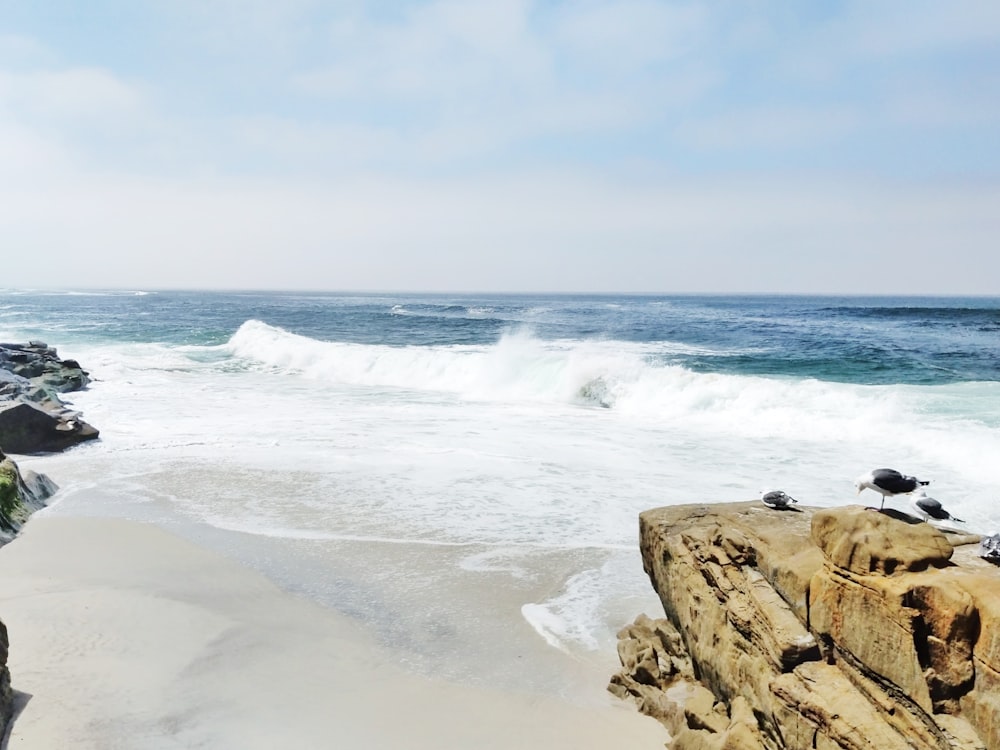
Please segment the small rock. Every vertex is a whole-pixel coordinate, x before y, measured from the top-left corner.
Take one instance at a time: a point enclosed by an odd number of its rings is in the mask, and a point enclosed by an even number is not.
[[[980,546],[979,555],[984,559],[995,564],[1000,564],[1000,533],[995,534],[983,537],[980,542]]]

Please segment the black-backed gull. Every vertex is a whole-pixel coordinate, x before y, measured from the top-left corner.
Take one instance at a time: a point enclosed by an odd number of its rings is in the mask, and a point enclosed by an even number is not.
[[[912,476],[904,475],[897,470],[883,468],[873,470],[867,474],[860,476],[855,482],[855,486],[859,494],[865,489],[870,489],[882,494],[882,503],[879,510],[884,509],[885,498],[903,494],[908,494],[922,486],[928,485],[930,481],[922,481]]]
[[[761,492],[760,498],[764,504],[772,508],[779,509],[788,509],[792,503],[797,503],[798,501],[783,491],[779,490],[766,490]]]
[[[938,500],[927,495],[922,490],[912,495],[910,500],[911,514],[942,530],[951,531],[968,531],[962,524],[966,523],[961,519],[956,517],[946,510]]]

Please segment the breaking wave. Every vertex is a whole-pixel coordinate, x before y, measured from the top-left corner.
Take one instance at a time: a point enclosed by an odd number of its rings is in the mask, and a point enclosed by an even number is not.
[[[932,434],[962,417],[962,428],[975,439],[986,438],[994,444],[1000,420],[1000,383],[964,383],[934,386],[878,386],[834,383],[807,378],[775,377],[694,372],[675,362],[691,349],[676,344],[609,341],[542,341],[525,332],[506,334],[492,345],[413,346],[396,347],[319,341],[252,320],[244,323],[223,348],[231,355],[263,369],[344,386],[448,394],[465,399],[510,402],[549,402],[607,410],[624,417],[747,436],[797,438],[808,440],[852,439],[890,433]]]

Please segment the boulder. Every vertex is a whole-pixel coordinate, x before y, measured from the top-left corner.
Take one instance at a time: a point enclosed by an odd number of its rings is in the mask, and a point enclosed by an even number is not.
[[[55,349],[38,340],[25,344],[0,344],[0,448],[15,453],[27,453],[60,451],[84,441],[98,437],[98,431],[81,419],[78,413],[66,408],[59,394],[85,388],[90,382],[89,376],[74,359],[60,360]]]
[[[58,393],[76,391],[84,388],[90,383],[89,374],[81,368],[78,362],[72,359],[60,360],[55,349],[40,341],[31,341],[26,344],[0,343],[0,367],[14,374]]]
[[[45,410],[33,403],[23,401],[7,402],[0,402],[0,448],[15,453],[25,454],[29,453],[62,451],[81,442],[97,438],[99,434],[95,428],[75,416],[56,413]]]
[[[19,530],[30,514],[44,506],[45,502],[59,487],[45,475],[31,471],[21,472],[16,463],[0,451],[0,544],[10,541]]]
[[[811,523],[811,538],[833,565],[857,574],[880,573],[892,574],[896,572],[923,570],[931,566],[944,566],[954,553],[952,546],[942,532],[923,522],[904,523],[887,514],[856,506],[850,508],[819,510],[814,513]]]

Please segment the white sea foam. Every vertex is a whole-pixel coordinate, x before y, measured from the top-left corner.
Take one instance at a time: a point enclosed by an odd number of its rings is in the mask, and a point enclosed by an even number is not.
[[[695,373],[676,365],[663,364],[663,355],[691,348],[606,341],[543,342],[524,332],[507,334],[492,346],[394,347],[321,342],[250,320],[233,336],[226,348],[233,354],[280,373],[293,373],[339,385],[450,393],[465,398],[601,405],[646,423],[675,424],[739,437],[799,439],[808,441],[899,438],[915,446],[939,428],[953,429],[957,411],[967,416],[963,425],[977,442],[1000,424],[996,383],[925,387],[905,386],[863,386],[798,379]],[[983,408],[968,412],[972,401],[981,401]]]
[[[225,347],[230,353],[272,370],[352,386],[389,387],[451,393],[472,398],[485,398],[559,401],[563,403],[588,401],[596,383],[606,383],[609,398],[633,383],[640,385],[647,373],[687,372],[677,368],[651,366],[647,360],[670,354],[695,353],[702,351],[676,344],[626,344],[610,341],[565,341],[543,342],[524,331],[509,333],[492,346],[420,346],[396,347],[324,342],[291,333],[255,320],[244,323]]]
[[[487,549],[464,558],[463,567],[532,578],[533,556],[516,557],[517,549],[589,549],[600,556],[636,547],[637,513],[657,505],[751,499],[763,485],[782,488],[805,504],[832,505],[856,502],[852,478],[871,467],[892,466],[933,479],[933,495],[976,528],[1000,528],[1000,483],[993,469],[1000,445],[1000,383],[935,386],[861,386],[808,380],[696,373],[670,363],[673,345],[594,341],[541,341],[523,330],[482,346],[398,347],[322,342],[250,320],[220,347],[169,347],[153,344],[75,346],[60,353],[83,361],[97,382],[89,390],[69,397],[102,432],[102,441],[57,456],[25,459],[27,465],[89,492],[99,487],[106,505],[166,510],[221,529],[288,540],[349,540],[421,545],[484,545]],[[523,615],[546,640],[569,652],[591,649],[641,609],[608,604],[617,596],[649,592],[638,562],[604,569],[600,559],[581,568],[553,598],[525,603]]]
[[[544,603],[525,603],[521,609],[522,615],[541,637],[551,646],[569,652],[572,643],[586,650],[598,649],[599,642],[594,632],[600,601],[597,581],[600,571],[586,570],[570,578],[560,595]]]
[[[560,591],[554,596],[542,602],[530,602],[523,605],[521,611],[523,617],[548,644],[568,653],[591,651],[613,646],[616,634],[623,624],[620,613],[629,610],[633,617],[644,610],[658,611],[656,599],[648,587],[648,580],[642,572],[637,549],[613,555],[598,567],[585,569],[569,577]]]
[[[18,290],[0,290],[0,292],[14,296],[53,297],[106,297],[129,296],[145,296],[154,293],[140,290],[52,290],[48,289],[42,290],[20,289]]]
[[[195,453],[199,450],[280,469],[305,469],[339,479],[335,492],[347,492],[351,509],[405,519],[423,532],[455,539],[563,544],[574,539],[591,544],[626,543],[634,536],[634,514],[645,507],[675,502],[744,499],[766,484],[780,487],[806,502],[829,504],[854,500],[849,480],[861,471],[884,464],[933,476],[935,494],[964,518],[1000,521],[992,506],[1000,487],[990,467],[1000,447],[1000,389],[993,383],[940,386],[860,386],[804,380],[695,373],[662,363],[653,347],[612,342],[543,342],[524,334],[509,335],[490,347],[384,347],[322,342],[249,322],[223,347],[170,348],[152,344],[96,348],[71,352],[86,363],[101,386],[73,397],[87,417],[106,430],[104,446],[118,450]],[[319,498],[314,512],[320,514],[327,500]],[[233,506],[234,518],[246,509]]]

